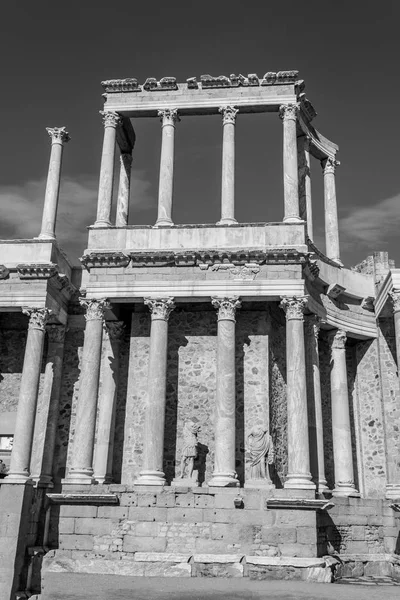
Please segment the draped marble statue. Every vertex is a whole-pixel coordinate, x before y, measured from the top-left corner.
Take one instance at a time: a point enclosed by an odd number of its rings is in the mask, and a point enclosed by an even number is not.
[[[272,484],[267,465],[272,465],[274,462],[274,448],[272,439],[267,430],[261,426],[257,426],[252,429],[247,439],[249,461],[250,467],[249,476],[250,480],[264,480]]]
[[[185,445],[182,451],[181,464],[181,472],[180,477],[182,480],[185,476],[185,471],[187,467],[187,473],[186,478],[191,479],[193,475],[194,466],[194,462],[198,455],[198,433],[200,432],[201,426],[191,421],[186,421],[183,430],[183,434]]]

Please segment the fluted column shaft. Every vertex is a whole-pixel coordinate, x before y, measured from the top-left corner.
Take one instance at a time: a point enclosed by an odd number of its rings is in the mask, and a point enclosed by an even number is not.
[[[225,487],[235,487],[239,485],[236,470],[235,444],[236,412],[236,397],[235,380],[236,376],[235,363],[235,316],[236,310],[242,304],[236,296],[231,298],[212,298],[213,307],[218,308],[218,314],[216,384],[215,431],[215,449],[214,470],[212,478],[209,482],[208,486]]]
[[[36,414],[34,445],[31,464],[32,476],[40,485],[47,486],[52,485],[53,467],[53,461],[57,430],[59,410],[59,401],[61,385],[64,348],[65,326],[52,324],[47,326],[48,344],[44,377],[41,399],[42,412]]]
[[[174,146],[175,124],[179,119],[177,109],[167,109],[158,111],[162,124],[162,139],[160,165],[158,206],[158,217],[155,225],[158,226],[162,225],[167,226],[173,225],[172,216],[173,184],[174,160]]]
[[[59,196],[61,168],[62,164],[63,144],[69,141],[70,137],[65,128],[65,127],[59,128],[46,128],[51,138],[51,150],[48,174],[45,195],[41,229],[38,239],[55,239],[55,230]]]
[[[325,159],[322,163],[324,178],[324,198],[325,222],[326,256],[341,265],[340,254],[339,237],[338,216],[336,195],[335,174],[335,168],[339,165],[338,161],[331,159]]]
[[[398,411],[390,411],[386,408],[385,412],[389,412],[386,425],[387,444],[387,475],[386,498],[391,499],[396,499],[400,498],[400,465],[397,454],[394,450],[395,445],[395,437],[394,432],[400,430],[400,416]],[[400,376],[400,290],[393,289],[389,294],[391,298],[393,305],[394,328],[397,360],[397,371]],[[385,398],[384,403],[385,406]]]
[[[355,496],[359,495],[354,483],[354,476],[351,431],[348,388],[347,377],[346,354],[346,331],[338,330],[330,335],[331,351],[331,371],[330,375],[331,387],[332,426],[335,481],[335,488],[332,495],[341,496]]]
[[[100,171],[97,212],[97,218],[94,227],[106,227],[111,225],[111,217],[114,171],[116,136],[116,129],[120,122],[120,118],[119,113],[99,111],[103,118],[104,132],[103,146]]]
[[[174,307],[173,298],[147,298],[143,301],[150,308],[151,316],[148,391],[145,415],[144,436],[143,468],[138,479],[135,483],[139,485],[165,485],[165,475],[163,471],[164,436],[166,401],[167,367],[168,323],[169,316]]]
[[[118,194],[116,216],[116,227],[124,227],[128,225],[129,207],[130,187],[130,183],[132,160],[132,153],[122,153],[120,156],[120,173]]]
[[[284,217],[283,221],[289,223],[295,223],[301,221],[300,217],[299,202],[298,177],[297,135],[296,127],[297,117],[297,105],[291,104],[280,106],[279,115],[283,122],[283,164],[284,186]]]
[[[300,217],[306,221],[307,233],[310,239],[313,240],[312,200],[311,193],[311,185],[310,154],[309,148],[310,146],[310,141],[308,137],[304,135],[297,138],[298,150],[299,191],[299,195]]]
[[[315,489],[315,484],[311,481],[309,443],[306,377],[304,327],[304,311],[307,301],[305,297],[297,298],[282,298],[281,306],[286,314],[286,348],[287,380],[287,424],[288,446],[288,473],[284,487],[298,489]]]
[[[71,459],[65,483],[77,483],[90,484],[93,480],[93,460],[99,378],[101,358],[102,337],[104,309],[108,307],[105,300],[92,300],[81,298],[79,303],[87,309],[85,315],[86,323],[82,359],[78,398],[77,402],[75,432]]]
[[[325,476],[324,446],[322,405],[318,343],[320,324],[319,318],[314,315],[306,316],[307,347],[308,351],[307,364],[309,408],[310,413],[313,417],[309,420],[310,454],[310,468],[313,480],[316,484],[318,492],[323,492],[328,490],[327,482]]]
[[[112,480],[112,465],[114,442],[115,416],[118,387],[119,373],[119,353],[120,343],[124,330],[124,323],[119,321],[111,321],[106,323],[104,330],[103,349],[103,354],[101,366],[101,391],[99,395],[98,420],[94,467],[94,479],[100,483],[110,483]]]
[[[235,121],[238,110],[231,106],[226,106],[219,109],[223,116],[223,136],[222,159],[222,178],[221,201],[221,218],[217,225],[227,225],[237,223],[235,216]]]
[[[23,313],[29,315],[29,322],[18,404],[12,452],[9,473],[7,479],[10,483],[25,483],[29,481],[30,465],[39,384],[42,361],[46,322],[50,313],[48,308],[23,308]]]

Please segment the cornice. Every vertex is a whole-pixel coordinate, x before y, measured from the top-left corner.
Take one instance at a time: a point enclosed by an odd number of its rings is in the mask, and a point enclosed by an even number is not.
[[[16,266],[16,270],[19,276],[19,278],[24,280],[29,279],[49,279],[55,276],[58,272],[58,266],[53,263],[21,263]]]
[[[127,267],[130,261],[130,257],[122,252],[97,251],[99,252],[92,252],[85,254],[79,259],[83,266],[88,270],[92,268],[105,267],[103,268],[112,267]]]

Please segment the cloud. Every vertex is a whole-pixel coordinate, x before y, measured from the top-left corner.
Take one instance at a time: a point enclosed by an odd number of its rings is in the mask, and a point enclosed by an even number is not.
[[[391,240],[391,238],[398,237],[398,233],[400,226],[400,194],[383,200],[372,206],[366,207],[355,207],[349,210],[347,214],[340,219],[340,231],[343,242],[350,248],[360,245],[365,247],[374,248],[378,245],[387,245]]]
[[[87,226],[93,224],[95,220],[97,207],[98,177],[89,175],[83,175],[75,178],[63,177],[61,185],[57,219],[56,232],[57,238],[60,244],[75,263],[87,244]],[[44,179],[28,181],[18,185],[0,186],[0,207],[1,211],[0,226],[0,239],[30,239],[38,236],[40,231],[46,180]],[[131,197],[130,206],[131,210],[146,210],[155,206],[155,200],[151,194],[151,185],[145,176],[145,172],[137,170],[132,172]],[[114,193],[114,199],[118,196],[115,188]]]

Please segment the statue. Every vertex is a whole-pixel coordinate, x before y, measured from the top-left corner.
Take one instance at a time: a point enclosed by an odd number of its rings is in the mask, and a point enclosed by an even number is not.
[[[274,462],[274,448],[272,439],[265,428],[259,426],[252,429],[247,439],[250,462],[250,471],[249,475],[251,480],[256,480],[263,479],[271,482],[268,469],[266,465],[272,465]]]
[[[186,466],[188,472],[186,478],[191,479],[193,475],[194,465],[194,461],[198,455],[198,441],[197,436],[202,426],[191,421],[186,421],[183,429],[183,433],[185,445],[182,451],[181,464],[181,471],[180,478],[183,479],[184,477]]]

